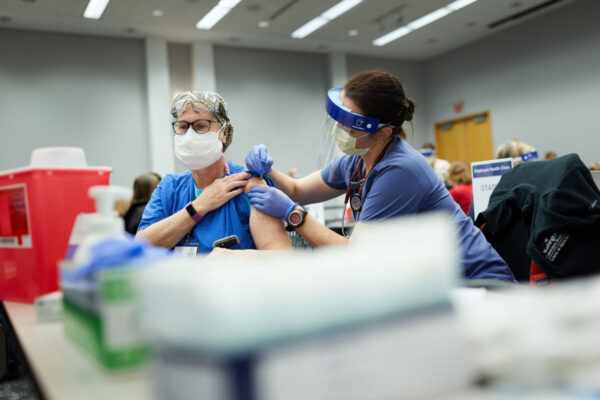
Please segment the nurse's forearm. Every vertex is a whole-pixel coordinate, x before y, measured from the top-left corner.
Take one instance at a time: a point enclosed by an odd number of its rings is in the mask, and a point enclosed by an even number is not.
[[[137,232],[136,238],[143,238],[149,241],[152,245],[162,247],[169,249],[173,248],[184,236],[192,230],[196,223],[190,216],[186,210],[183,209],[178,212],[144,229]]]
[[[272,180],[277,188],[281,190],[293,200],[298,201],[296,198],[296,180],[288,175],[281,172],[273,168],[271,172],[268,175]]]
[[[333,231],[321,224],[309,214],[308,214],[304,223],[301,227],[297,228],[297,232],[313,247],[318,247],[330,245],[344,245],[348,244],[349,239]]]

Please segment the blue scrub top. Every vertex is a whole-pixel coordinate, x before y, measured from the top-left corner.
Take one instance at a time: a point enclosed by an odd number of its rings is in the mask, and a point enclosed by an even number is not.
[[[212,243],[216,240],[235,234],[240,239],[240,243],[230,248],[235,249],[255,249],[255,245],[250,232],[249,222],[250,216],[250,203],[247,195],[243,193],[230,200],[221,207],[206,214],[202,220],[194,226],[188,242],[199,244],[199,253],[209,253],[212,249]],[[153,193],[151,198],[144,211],[138,230],[142,230],[155,223],[174,214],[185,207],[190,201],[194,200],[201,191],[197,190],[191,171],[178,174],[167,174],[161,181]],[[230,169],[230,174],[246,171],[243,167],[227,161]],[[189,238],[184,237],[177,245],[184,245]]]
[[[354,215],[358,222],[378,221],[398,216],[440,210],[449,212],[459,229],[461,241],[463,272],[466,279],[491,279],[516,282],[514,276],[505,262],[487,241],[481,232],[464,213],[445,188],[438,176],[422,155],[403,140],[395,140],[388,148],[382,159],[377,163],[365,181],[361,197],[363,209]],[[322,180],[332,188],[347,190],[351,176],[355,170],[360,159],[360,156],[343,155],[330,162],[321,172]]]

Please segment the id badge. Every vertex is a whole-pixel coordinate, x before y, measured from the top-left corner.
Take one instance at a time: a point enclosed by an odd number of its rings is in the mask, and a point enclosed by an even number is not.
[[[191,257],[195,256],[198,254],[199,244],[197,243],[190,243],[182,245],[178,246],[175,246],[173,250],[174,255],[178,256]]]

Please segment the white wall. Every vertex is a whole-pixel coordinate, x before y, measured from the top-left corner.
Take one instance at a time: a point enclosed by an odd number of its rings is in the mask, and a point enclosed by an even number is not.
[[[146,90],[147,105],[148,127],[146,138],[150,148],[151,171],[163,175],[175,172],[175,166],[173,154],[173,140],[170,125],[172,121],[170,115],[164,110],[170,110],[170,96],[171,86],[169,68],[168,46],[165,39],[157,37],[146,37],[145,42]]]
[[[226,158],[243,165],[248,150],[252,145],[264,143],[275,161],[274,166],[285,173],[293,167],[299,168],[301,174],[307,174],[317,169],[317,157],[322,141],[322,126],[324,118],[327,86],[327,60],[326,55],[225,47],[215,47],[215,59],[217,90],[224,98],[228,104],[231,120],[234,126],[234,135],[232,144],[226,153]]]
[[[425,75],[422,63],[380,58],[370,58],[359,56],[351,56],[347,56],[348,69],[348,77],[360,72],[376,69],[381,69],[397,75],[404,87],[406,96],[413,99],[417,105],[412,124],[408,123],[404,123],[404,128],[407,134],[407,138],[413,147],[419,148],[426,140],[427,127],[425,121],[425,115],[426,111],[425,106],[426,101],[425,92]]]
[[[542,153],[555,149],[559,155],[571,152],[579,153],[584,162],[589,165],[600,159],[600,130],[597,118],[600,99],[600,0],[580,0],[457,50],[426,62],[426,100],[428,136],[433,139],[433,126],[435,122],[455,118],[452,105],[458,100],[465,100],[464,115],[490,109],[495,148],[505,141],[515,137],[534,146]]]
[[[595,109],[600,103],[600,25],[595,21],[600,13],[600,1],[579,0],[570,4],[457,50],[423,63],[345,55],[347,76],[369,69],[382,68],[399,75],[408,94],[417,104],[412,136],[408,127],[409,141],[416,147],[433,138],[434,122],[457,117],[452,108],[457,99],[466,101],[463,115],[483,110],[491,111],[495,147],[513,136],[530,143],[543,152],[552,148],[560,153],[579,152],[587,165],[600,159],[600,136]],[[139,40],[4,30],[0,31],[0,121],[0,170],[27,165],[32,148],[67,145],[84,147],[90,165],[108,165],[114,168],[112,183],[130,186],[135,176],[151,169],[144,41]],[[260,50],[215,46],[214,51],[217,90],[228,101],[235,130],[233,143],[225,156],[242,164],[249,146],[259,143],[267,144],[278,168],[285,172],[296,165],[304,175],[316,168],[316,158],[321,145],[325,95],[330,83],[328,56],[324,54]],[[191,45],[168,44],[171,91],[188,90],[192,84]]]
[[[182,92],[194,89],[192,82],[192,72],[191,49],[191,45],[180,43],[168,43],[168,62],[171,94],[170,101],[178,94]],[[165,112],[170,115],[169,110]]]
[[[50,146],[78,146],[84,149],[89,165],[111,166],[114,171],[110,182],[131,187],[134,176],[148,171],[150,166],[147,130],[144,48],[144,41],[7,30],[0,30],[0,136],[0,170],[24,166],[29,163],[30,153],[34,148]]]

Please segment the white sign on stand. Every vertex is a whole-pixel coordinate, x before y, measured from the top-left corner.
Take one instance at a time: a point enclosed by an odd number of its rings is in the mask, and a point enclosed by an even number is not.
[[[598,188],[600,189],[600,171],[598,170],[592,170],[591,172],[590,170],[593,179]]]
[[[473,190],[473,200],[474,216],[476,219],[478,215],[487,208],[491,194],[500,180],[502,175],[513,168],[513,160],[509,158],[500,159],[476,162],[471,163],[472,180]]]

